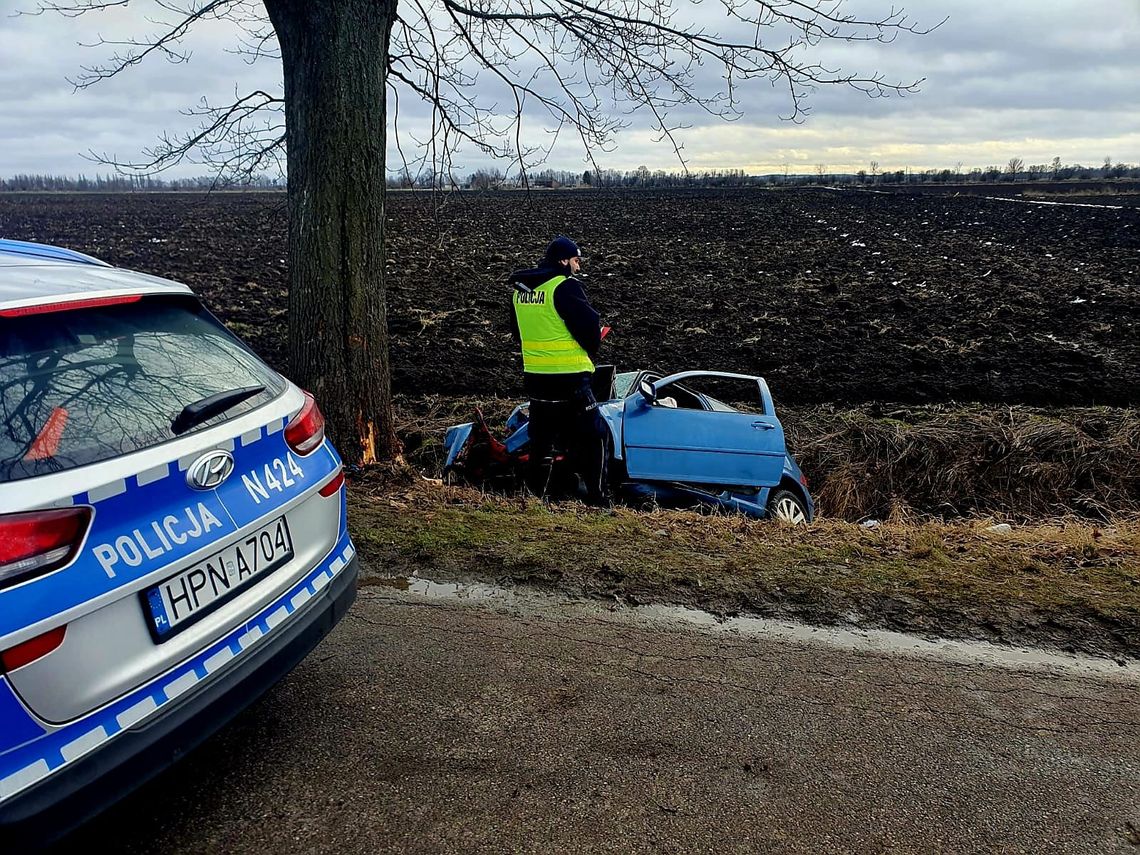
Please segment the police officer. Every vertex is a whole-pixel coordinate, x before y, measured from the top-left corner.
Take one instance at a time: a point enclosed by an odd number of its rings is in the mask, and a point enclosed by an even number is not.
[[[552,240],[537,267],[512,273],[513,297],[512,332],[521,345],[524,367],[524,388],[530,400],[528,485],[535,494],[544,497],[548,489],[554,445],[560,438],[586,485],[588,503],[609,505],[606,478],[610,433],[600,413],[590,384],[602,335],[599,316],[589,302],[581,282],[575,278],[582,262],[578,244],[563,235]]]

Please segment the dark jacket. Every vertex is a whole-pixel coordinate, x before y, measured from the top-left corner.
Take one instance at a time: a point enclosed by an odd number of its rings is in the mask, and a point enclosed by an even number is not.
[[[554,306],[572,336],[593,360],[597,355],[601,341],[601,330],[600,317],[590,304],[581,282],[572,276],[561,282],[554,293]],[[523,380],[529,396],[563,399],[571,388],[576,388],[581,384],[570,379],[575,378],[580,381],[580,375],[543,375],[526,373]],[[536,288],[555,276],[567,272],[566,268],[556,265],[541,265],[535,268],[513,272],[509,281],[530,289]],[[510,326],[513,339],[522,342],[512,301],[510,316]]]

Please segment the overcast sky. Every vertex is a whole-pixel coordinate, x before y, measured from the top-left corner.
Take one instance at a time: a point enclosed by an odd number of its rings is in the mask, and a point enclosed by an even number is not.
[[[927,25],[949,16],[948,22],[922,38],[905,34],[892,45],[830,46],[823,58],[848,70],[879,71],[896,80],[926,78],[918,95],[872,100],[848,91],[822,90],[811,99],[812,113],[802,125],[779,120],[789,107],[781,94],[760,80],[739,93],[743,118],[730,123],[712,120],[695,110],[682,116],[692,126],[680,134],[690,168],[741,168],[753,173],[812,171],[821,163],[831,172],[853,172],[876,160],[884,170],[1000,166],[1016,155],[1028,164],[1049,162],[1056,155],[1066,163],[1101,164],[1106,156],[1117,162],[1140,163],[1140,0],[928,0],[906,7],[912,18]],[[228,51],[234,41],[233,29],[224,22],[205,22],[187,43],[194,53],[187,64],[170,64],[156,57],[114,79],[77,93],[66,80],[109,55],[107,48],[81,46],[98,40],[147,35],[154,4],[136,2],[96,17],[14,16],[13,11],[34,6],[34,0],[0,0],[0,177],[18,173],[91,174],[101,169],[82,157],[89,149],[133,160],[163,132],[189,129],[191,121],[179,113],[205,96],[216,102],[253,87],[278,88],[281,74],[273,61],[249,65]],[[671,146],[658,142],[646,119],[635,117],[609,152],[594,152],[600,166],[620,169],[679,167]],[[581,147],[568,140],[554,149],[549,166],[578,170],[586,163]],[[422,129],[420,112],[405,99],[401,106],[409,130]],[[459,157],[457,172],[485,164],[475,152]],[[877,2],[852,0],[849,10],[874,9]],[[202,166],[185,165],[173,174],[202,175]],[[530,130],[541,141],[541,126]],[[718,83],[710,76],[710,94]]]

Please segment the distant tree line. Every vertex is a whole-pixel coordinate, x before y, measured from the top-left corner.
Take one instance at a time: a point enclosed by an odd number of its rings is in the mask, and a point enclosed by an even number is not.
[[[1021,157],[1013,157],[1004,166],[990,165],[984,168],[976,167],[963,173],[961,162],[953,168],[914,171],[907,169],[880,171],[878,162],[872,161],[869,170],[859,170],[854,177],[857,183],[868,184],[932,183],[937,184],[972,183],[1008,183],[1032,181],[1078,181],[1140,179],[1140,165],[1112,161],[1111,157],[1106,157],[1101,165],[1063,164],[1060,157],[1055,157],[1048,163],[1026,165]]]
[[[388,189],[444,190],[463,189],[486,191],[532,188],[677,189],[787,185],[970,184],[991,184],[1036,181],[1078,181],[1140,179],[1140,165],[1115,162],[1107,156],[1101,165],[1063,164],[1058,156],[1049,163],[1025,165],[1023,159],[1015,157],[1003,166],[976,167],[964,172],[961,162],[950,168],[915,171],[908,168],[883,170],[877,160],[855,173],[831,173],[825,164],[816,164],[810,174],[794,173],[789,168],[778,174],[751,175],[740,169],[692,171],[687,172],[651,170],[644,166],[628,171],[597,168],[580,172],[550,169],[530,173],[522,177],[509,175],[497,168],[481,168],[462,178],[431,170],[412,175],[407,168],[387,177]],[[240,182],[221,182],[211,177],[175,178],[167,179],[143,175],[62,176],[58,175],[20,174],[0,181],[0,191],[67,192],[133,192],[224,189],[285,189],[284,179],[255,175]]]
[[[89,176],[85,175],[73,176],[34,174],[19,174],[6,179],[0,178],[0,191],[67,192],[138,192],[184,190],[233,189],[284,189],[284,180],[262,176],[253,176],[240,182],[221,182],[214,177],[204,176],[189,178],[162,178],[146,175],[118,174]]]
[[[675,172],[661,170],[651,171],[644,165],[635,170],[623,171],[612,169],[588,169],[583,172],[549,169],[529,173],[523,176],[505,174],[499,168],[484,168],[475,171],[462,178],[427,171],[414,176],[405,170],[388,178],[388,189],[472,189],[476,190],[573,187],[580,188],[672,188],[695,187],[730,187],[769,184],[771,176],[750,176],[742,169]]]
[[[785,185],[793,186],[851,184],[909,184],[1004,183],[1035,181],[1074,181],[1140,179],[1140,166],[1105,159],[1102,165],[1063,164],[1059,156],[1049,163],[1026,165],[1021,158],[1013,158],[1004,166],[976,167],[964,172],[961,162],[950,168],[915,171],[908,168],[884,171],[876,160],[855,173],[832,173],[825,164],[816,164],[810,173],[793,173],[789,168],[777,174],[750,175],[741,169],[679,172],[649,169],[643,165],[635,170],[592,169],[579,173],[562,170],[547,170],[529,175],[525,180],[507,176],[497,169],[480,169],[459,180],[431,174],[414,178],[405,174],[388,185],[398,188],[460,187],[474,190],[515,189],[520,187],[639,188],[706,188]]]

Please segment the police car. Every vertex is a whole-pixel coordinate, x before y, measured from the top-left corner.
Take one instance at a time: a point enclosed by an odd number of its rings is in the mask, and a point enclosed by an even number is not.
[[[0,240],[0,851],[11,841],[42,842],[81,822],[154,775],[228,721],[298,663],[344,614],[354,598],[357,563],[347,529],[341,460],[324,434],[324,420],[313,398],[268,367],[214,318],[184,285],[116,268],[80,253],[42,245]]]

